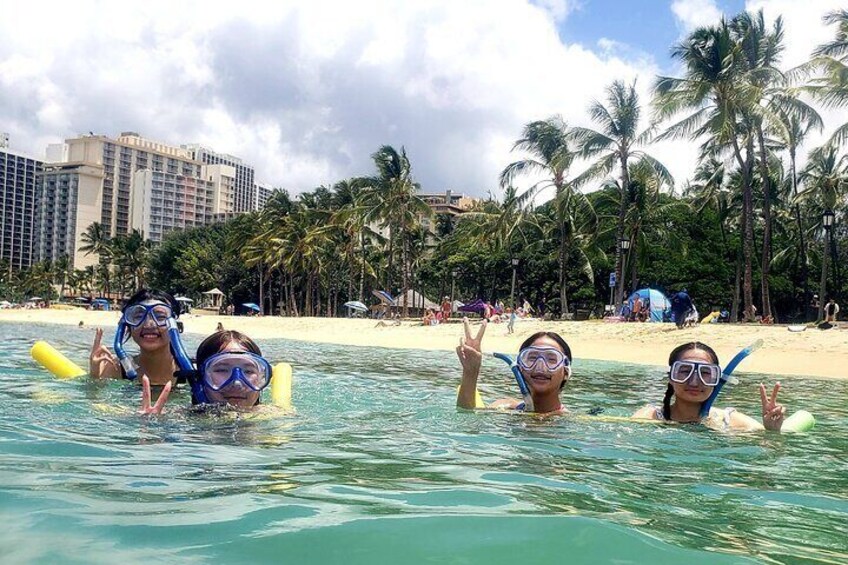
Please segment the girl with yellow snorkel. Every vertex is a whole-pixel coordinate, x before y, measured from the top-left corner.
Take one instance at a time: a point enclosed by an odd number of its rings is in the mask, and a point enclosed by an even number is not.
[[[567,411],[560,402],[560,392],[571,375],[571,351],[567,343],[556,332],[539,332],[529,337],[520,347],[517,359],[514,361],[505,355],[495,353],[495,356],[509,363],[524,398],[523,401],[515,399],[499,399],[486,407],[491,408],[507,409],[544,414],[563,413]],[[462,379],[457,399],[457,407],[471,409],[479,407],[477,400],[477,386],[483,354],[481,346],[487,323],[483,321],[476,337],[472,337],[468,319],[463,319],[465,337],[461,339],[456,351],[463,369]]]
[[[777,383],[769,396],[764,385],[759,384],[763,420],[759,421],[732,408],[721,409],[712,406],[720,390],[737,364],[749,354],[755,346],[742,350],[723,371],[715,350],[700,342],[690,342],[676,347],[669,356],[668,384],[662,406],[646,406],[634,413],[632,418],[682,423],[702,423],[714,428],[736,431],[780,430],[784,427],[786,408],[776,401],[781,385]],[[810,414],[802,411],[797,414],[805,422],[789,425],[795,431],[812,427],[814,420]]]

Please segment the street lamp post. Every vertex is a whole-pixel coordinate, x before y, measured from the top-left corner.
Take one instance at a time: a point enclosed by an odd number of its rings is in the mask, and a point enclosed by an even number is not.
[[[453,270],[451,274],[452,274],[451,293],[451,313],[453,313],[453,310],[455,302],[455,281],[458,273],[457,270]]]
[[[822,272],[821,276],[818,315],[818,320],[822,320],[824,312],[824,305],[826,301],[826,289],[829,252],[831,245],[830,239],[835,215],[832,210],[828,209],[822,213],[822,224],[825,231],[824,246],[822,257]]]
[[[515,258],[511,258],[512,270],[512,278],[510,298],[510,306],[515,309],[515,303],[514,298],[516,279],[516,273],[517,267],[519,263],[519,259]]]
[[[624,282],[626,270],[627,253],[630,247],[630,240],[626,238],[621,238],[619,241],[619,247],[622,257],[621,265],[622,265],[620,278],[617,282],[618,286],[617,294],[619,307],[623,307],[624,297]]]

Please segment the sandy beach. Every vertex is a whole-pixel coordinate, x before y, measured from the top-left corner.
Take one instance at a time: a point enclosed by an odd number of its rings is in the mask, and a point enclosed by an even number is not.
[[[848,327],[823,331],[812,328],[796,333],[787,331],[785,326],[710,324],[679,330],[672,324],[603,323],[599,321],[565,322],[521,321],[515,325],[515,334],[508,336],[505,324],[489,324],[484,341],[484,350],[514,352],[526,337],[539,330],[557,331],[568,341],[576,358],[615,361],[662,366],[672,348],[685,341],[699,340],[713,346],[725,363],[741,348],[759,339],[764,339],[764,346],[745,361],[742,371],[784,376],[799,375],[834,378],[848,378]],[[396,327],[375,327],[375,320],[335,318],[234,317],[206,315],[187,315],[182,318],[187,332],[207,335],[214,332],[219,321],[227,328],[243,331],[257,340],[279,338],[357,346],[443,350],[453,350],[462,334],[462,324],[453,323],[430,327],[408,322]],[[43,310],[0,310],[0,322],[67,324],[75,326],[82,320],[86,326],[115,327],[120,313],[88,311],[81,309],[47,309]]]

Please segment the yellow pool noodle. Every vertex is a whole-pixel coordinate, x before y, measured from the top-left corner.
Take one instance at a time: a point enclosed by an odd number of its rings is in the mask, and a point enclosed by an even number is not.
[[[38,341],[32,346],[31,353],[32,358],[59,379],[68,379],[75,378],[86,375],[87,372],[74,363],[53,347],[44,341]]]
[[[285,409],[291,409],[292,405],[291,401],[292,397],[292,367],[287,363],[279,363],[273,367],[271,383],[271,396],[272,404]]]

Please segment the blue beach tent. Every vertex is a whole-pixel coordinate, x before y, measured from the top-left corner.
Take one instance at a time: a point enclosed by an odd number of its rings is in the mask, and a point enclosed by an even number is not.
[[[643,307],[648,309],[650,313],[647,321],[654,322],[662,322],[667,319],[669,319],[671,307],[671,303],[664,293],[655,289],[646,288],[635,291],[628,299],[627,304],[628,311],[632,311],[635,299],[638,296],[641,300]]]

